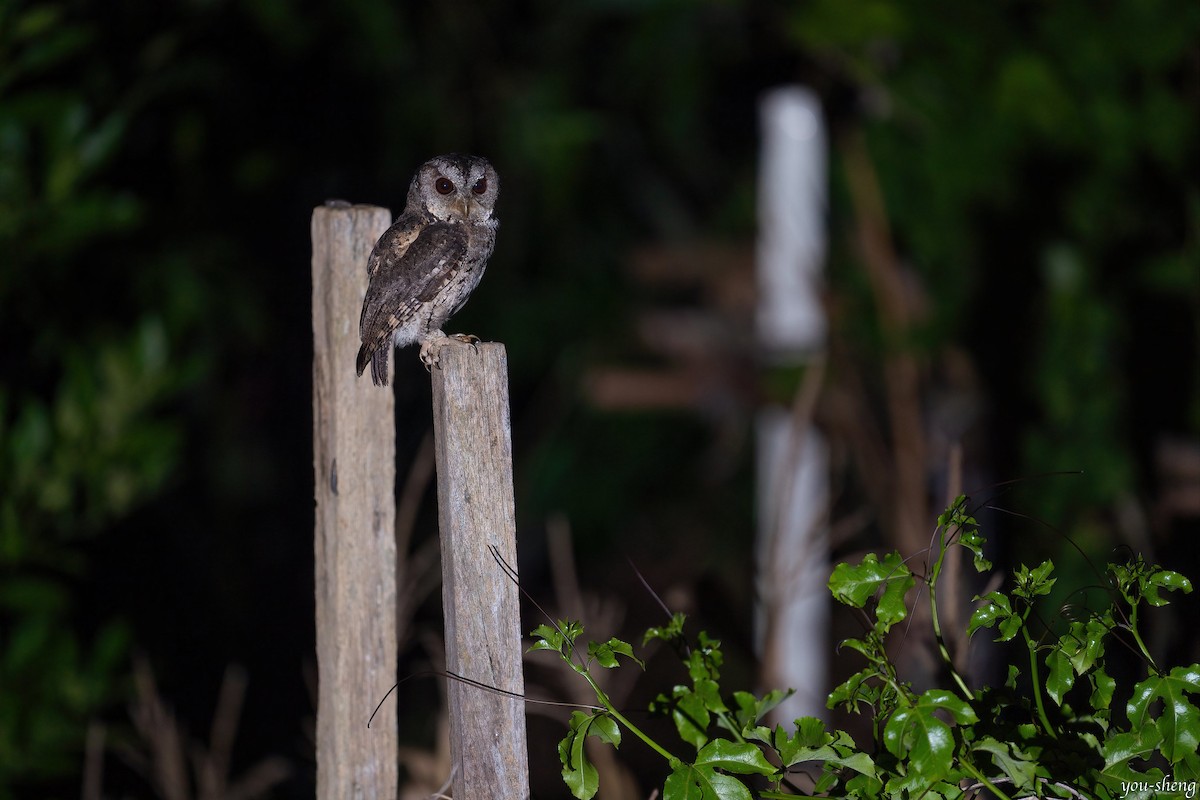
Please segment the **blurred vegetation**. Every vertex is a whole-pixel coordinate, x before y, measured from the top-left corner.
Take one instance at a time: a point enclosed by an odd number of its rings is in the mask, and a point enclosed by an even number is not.
[[[531,584],[545,577],[540,527],[551,512],[570,517],[582,557],[617,566],[631,552],[657,587],[689,586],[703,613],[750,615],[751,459],[743,444],[714,471],[712,422],[688,411],[605,414],[588,405],[580,380],[591,365],[653,362],[634,333],[638,310],[662,299],[627,277],[631,250],[643,244],[753,243],[758,94],[781,83],[806,82],[823,96],[833,136],[830,290],[836,336],[875,394],[880,360],[898,347],[918,353],[930,377],[947,347],[967,353],[982,399],[980,473],[997,479],[1083,469],[1081,477],[1029,480],[1016,507],[1057,527],[1094,553],[1123,541],[1114,509],[1129,498],[1149,509],[1162,489],[1153,453],[1163,436],[1200,436],[1200,7],[1189,0],[974,4],[901,0],[517,3],[430,3],[192,0],[175,4],[0,1],[0,796],[75,794],[87,720],[99,714],[120,726],[132,651],[147,652],[181,718],[202,731],[225,664],[244,662],[249,676],[244,764],[274,752],[305,762],[301,728],[311,709],[301,674],[312,647],[308,269],[308,213],[329,196],[398,207],[414,167],[434,153],[465,149],[489,155],[503,176],[501,240],[487,277],[458,320],[510,348],[524,570]],[[883,190],[890,233],[924,312],[905,342],[884,341],[856,237],[841,148],[860,132]],[[416,359],[406,359],[398,393],[403,455],[412,455],[427,423],[427,391]],[[1059,547],[1034,525],[1003,532],[1010,551]],[[1174,519],[1151,537],[1165,551],[1197,522]],[[841,512],[866,504],[849,478]],[[748,643],[726,642],[727,657],[748,659]],[[288,796],[312,794],[300,769]],[[748,403],[734,425],[750,428]]]
[[[180,425],[161,413],[162,406],[197,378],[169,360],[167,335],[160,309],[120,317],[106,312],[129,301],[128,291],[103,254],[109,241],[134,234],[145,217],[143,203],[130,193],[98,178],[122,142],[129,113],[108,103],[88,103],[82,90],[61,84],[63,76],[86,68],[96,32],[49,5],[5,10],[0,25],[0,252],[5,253],[0,288],[5,347],[3,381],[0,385],[0,618],[0,789],[7,794],[13,781],[74,773],[79,767],[79,746],[86,721],[117,698],[129,640],[128,626],[110,619],[89,630],[76,629],[74,589],[88,568],[80,543],[103,532],[161,490],[180,452]]]

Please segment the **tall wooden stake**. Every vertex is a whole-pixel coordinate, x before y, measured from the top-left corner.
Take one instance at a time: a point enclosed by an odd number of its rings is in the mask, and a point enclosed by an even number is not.
[[[316,625],[319,680],[316,742],[318,800],[396,797],[398,780],[396,704],[385,702],[367,728],[371,713],[396,680],[394,495],[395,447],[392,391],[356,377],[354,365],[359,344],[358,317],[367,282],[366,265],[371,247],[392,221],[389,210],[375,207],[316,207],[312,219],[312,305],[314,344],[313,383],[315,499]]]
[[[476,346],[446,346],[440,352],[441,367],[432,370],[433,408],[443,580],[443,593],[448,671],[476,683],[513,693],[507,697],[452,678],[449,682],[449,711],[455,799],[524,800],[529,796],[521,638],[518,589],[493,556],[491,548],[515,570],[516,566],[515,521],[506,352],[502,344],[489,343]]]

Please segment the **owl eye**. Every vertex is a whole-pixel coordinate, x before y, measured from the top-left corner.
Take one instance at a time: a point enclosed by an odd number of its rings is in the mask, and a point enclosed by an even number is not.
[[[478,180],[472,187],[472,191],[477,195],[481,195],[487,191],[488,183],[486,176]]]
[[[454,184],[448,179],[444,177],[439,177],[435,183],[435,188],[438,193],[444,195],[450,194],[454,189]]]

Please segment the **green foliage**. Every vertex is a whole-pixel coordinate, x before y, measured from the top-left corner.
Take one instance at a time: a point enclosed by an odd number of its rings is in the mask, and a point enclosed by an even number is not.
[[[0,334],[9,344],[0,372],[0,668],[0,798],[14,786],[72,773],[78,768],[86,722],[122,696],[130,634],[121,621],[98,621],[90,633],[80,634],[73,594],[87,567],[80,545],[129,515],[164,488],[180,456],[182,427],[162,411],[196,381],[198,363],[172,352],[172,330],[160,310],[134,310],[121,320],[109,315],[130,306],[132,283],[114,270],[110,248],[143,224],[143,205],[133,193],[104,179],[126,142],[132,117],[130,106],[107,94],[104,70],[89,69],[85,58],[97,32],[61,4],[16,2],[0,8],[0,254]],[[59,80],[73,73],[79,81],[67,90]]]
[[[1022,489],[1021,506],[1041,518],[1074,526],[1068,533],[1091,554],[1110,545],[1087,512],[1109,507],[1137,480],[1139,464],[1129,441],[1171,427],[1200,431],[1200,394],[1193,379],[1172,386],[1180,408],[1170,423],[1146,418],[1170,406],[1152,396],[1165,390],[1159,381],[1138,379],[1135,361],[1195,363],[1195,326],[1200,303],[1199,118],[1192,91],[1179,91],[1179,75],[1191,74],[1200,27],[1200,5],[1188,0],[1149,0],[1143,3],[964,4],[942,0],[817,0],[790,5],[782,31],[807,54],[814,54],[859,91],[864,112],[851,123],[863,130],[898,247],[929,298],[912,337],[933,360],[943,345],[967,343],[997,408],[1028,407],[1013,427],[1010,471],[1026,474],[1087,468],[1072,480],[1034,483]],[[855,240],[834,241],[829,275],[845,311],[837,335],[874,343],[874,352],[886,352],[896,341],[879,335],[871,290]],[[855,214],[834,191],[833,218]]]
[[[589,713],[575,711],[559,748],[564,780],[575,798],[586,800],[598,793],[599,776],[582,746],[587,735],[618,748],[623,727],[666,760],[663,800],[735,800],[800,796],[889,797],[971,797],[985,790],[997,797],[1147,796],[1138,782],[1200,781],[1200,665],[1159,669],[1143,643],[1137,622],[1140,608],[1167,605],[1163,591],[1191,593],[1189,579],[1136,558],[1107,566],[1108,606],[1072,621],[1063,635],[1042,642],[1030,627],[1035,605],[1056,583],[1052,562],[1015,569],[1009,591],[988,592],[970,618],[968,634],[995,628],[998,642],[1012,642],[1018,659],[1029,659],[1029,686],[1018,692],[1019,667],[1012,665],[1004,687],[968,689],[943,646],[941,652],[955,685],[918,692],[900,679],[884,645],[888,632],[908,617],[907,598],[919,583],[927,593],[936,639],[942,640],[936,613],[937,578],[947,549],[960,545],[972,553],[978,570],[989,570],[978,525],[962,496],[939,518],[937,558],[928,576],[916,576],[895,552],[881,559],[870,553],[857,565],[838,564],[828,584],[835,599],[863,613],[866,633],[842,643],[865,657],[868,666],[830,692],[828,705],[871,714],[875,736],[872,748],[860,748],[845,731],[830,731],[815,717],[796,719],[792,731],[760,723],[789,693],[775,691],[761,697],[745,692],[721,693],[721,645],[702,631],[693,642],[685,637],[683,614],[646,633],[642,644],[663,640],[678,653],[689,680],[655,697],[650,711],[671,718],[679,739],[695,752],[680,758],[628,721],[594,682],[590,667],[618,668],[617,654],[641,666],[629,644],[615,639],[589,646],[585,657],[575,649],[583,627],[568,621],[535,629],[532,650],[552,650],[590,683],[600,704]],[[1106,670],[1106,648],[1116,641],[1131,648],[1141,657],[1148,675],[1131,687],[1119,687]],[[799,765],[813,778],[807,791],[795,785]],[[1112,699],[1129,695],[1123,714],[1114,713]]]

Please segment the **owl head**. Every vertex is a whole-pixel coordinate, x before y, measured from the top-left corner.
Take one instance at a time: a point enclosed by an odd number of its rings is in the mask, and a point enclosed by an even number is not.
[[[495,170],[487,159],[471,155],[449,154],[432,158],[421,166],[411,182],[407,201],[409,208],[421,208],[444,222],[464,221],[472,223],[490,222],[499,189],[499,179]]]

